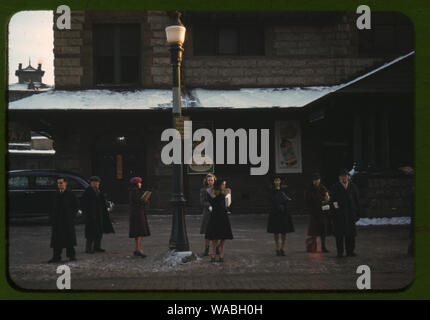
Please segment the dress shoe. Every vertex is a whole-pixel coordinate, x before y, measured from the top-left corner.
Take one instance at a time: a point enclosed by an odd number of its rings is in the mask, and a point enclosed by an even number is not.
[[[224,258],[219,257],[219,260],[218,260],[220,263],[224,262]]]
[[[285,251],[282,249],[278,251],[280,251],[280,256],[286,256]]]
[[[141,252],[137,251],[135,251],[134,254],[136,256],[143,258],[148,257],[146,255]]]
[[[61,258],[53,258],[49,260],[48,263],[61,263],[62,262]]]
[[[355,257],[356,255],[353,251],[352,253],[348,253],[347,256],[348,257]]]
[[[322,250],[323,253],[329,253],[330,252],[327,248],[323,247]]]
[[[94,248],[94,252],[98,253],[102,253],[105,252],[105,249],[99,248],[95,249]]]

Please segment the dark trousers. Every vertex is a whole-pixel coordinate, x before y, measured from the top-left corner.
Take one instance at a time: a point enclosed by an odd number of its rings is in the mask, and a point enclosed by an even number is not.
[[[102,235],[89,239],[86,240],[86,250],[87,252],[90,251],[101,249],[101,242],[103,235]]]
[[[53,250],[53,259],[56,260],[60,260],[63,248],[54,247]],[[66,255],[69,259],[74,258],[75,258],[75,254],[76,255],[74,247],[69,247],[67,248],[66,249]]]
[[[337,254],[339,255],[343,255],[344,251],[345,248],[346,250],[346,254],[349,255],[354,253],[355,247],[355,236],[336,236],[336,240]]]

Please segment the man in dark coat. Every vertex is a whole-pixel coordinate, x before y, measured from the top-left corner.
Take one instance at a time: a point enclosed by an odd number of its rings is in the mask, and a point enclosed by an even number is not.
[[[57,180],[58,189],[54,196],[51,214],[51,248],[53,248],[53,256],[49,263],[54,263],[61,262],[61,256],[63,248],[66,248],[66,254],[70,261],[76,260],[74,246],[76,246],[76,238],[74,222],[78,208],[78,202],[74,194],[67,187],[67,182],[66,178],[60,177]]]
[[[90,185],[84,192],[81,202],[81,206],[85,219],[86,253],[105,252],[105,250],[101,248],[101,242],[103,233],[113,233],[114,231],[110,220],[109,219],[106,200],[103,194],[99,189],[101,180],[98,176],[94,176],[90,178]]]
[[[349,180],[349,174],[347,170],[341,170],[339,174],[339,182],[333,185],[330,191],[330,195],[333,205],[335,213],[334,218],[334,233],[336,238],[337,254],[338,257],[342,257],[344,253],[344,247],[346,250],[346,254],[351,257],[356,255],[354,251],[355,249],[356,226],[355,224],[359,217],[359,194],[357,186]]]

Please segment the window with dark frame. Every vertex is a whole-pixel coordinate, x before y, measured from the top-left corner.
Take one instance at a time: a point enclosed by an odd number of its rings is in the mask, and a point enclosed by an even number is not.
[[[94,63],[94,79],[96,85],[106,85],[135,86],[139,84],[140,80],[140,24],[97,24],[93,26],[93,41]]]
[[[234,55],[246,56],[253,55],[265,55],[264,26],[253,26],[249,25],[235,26],[201,25],[195,25],[193,28],[193,39],[194,55],[199,56]]]

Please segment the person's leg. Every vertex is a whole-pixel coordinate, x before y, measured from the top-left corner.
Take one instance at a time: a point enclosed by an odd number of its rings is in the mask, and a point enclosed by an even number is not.
[[[76,253],[74,247],[69,247],[67,248],[66,249],[66,255],[69,259],[70,260],[75,260],[76,258]]]
[[[343,256],[344,250],[344,237],[342,236],[336,236],[336,240],[337,256],[339,257]]]
[[[205,239],[205,248],[203,256],[204,254],[204,256],[208,256],[209,254],[210,241],[209,239]]]
[[[51,260],[49,261],[56,262],[61,261],[62,248],[60,247],[54,247],[53,250],[53,256]]]
[[[326,239],[325,235],[321,235],[320,240],[321,238],[321,246],[322,252],[329,252],[329,251],[326,247]]]
[[[280,250],[279,239],[279,235],[278,233],[274,233],[275,248],[278,252]]]
[[[94,242],[94,250],[97,252],[103,252],[106,250],[102,249],[101,244],[101,243],[103,235],[101,234],[99,235],[98,235]]]
[[[94,241],[91,239],[86,239],[86,247],[85,252],[88,253],[94,253],[94,249],[93,244],[94,246]]]
[[[220,247],[219,252],[220,252],[219,255],[220,258],[224,258],[224,254],[225,242],[226,242],[225,240],[221,240],[219,244],[219,249]]]
[[[137,238],[134,238],[135,242],[135,253],[139,251],[139,237],[135,237]]]
[[[143,255],[143,237],[139,237],[139,253],[140,251]]]
[[[355,251],[354,253],[355,247],[355,237],[353,236],[347,236],[349,237],[345,237],[345,240],[346,252],[348,256],[355,256]]]
[[[213,240],[212,243],[212,255],[211,257],[213,261],[216,257],[216,249],[218,245],[218,240]]]
[[[286,238],[286,233],[282,233],[281,236],[281,246],[280,253],[283,257],[285,254]]]
[[[279,234],[278,233],[274,233],[274,239],[275,243],[276,255],[278,255],[279,257],[280,253],[279,237]]]

